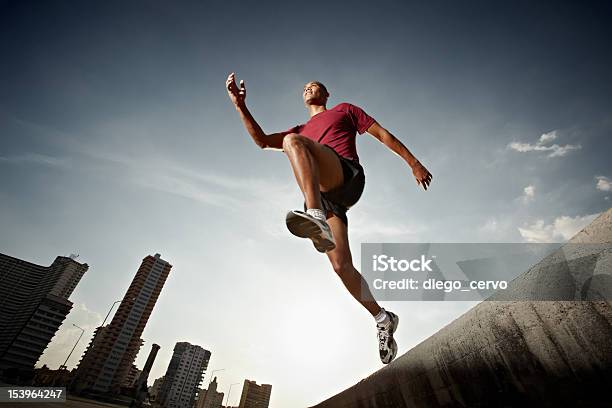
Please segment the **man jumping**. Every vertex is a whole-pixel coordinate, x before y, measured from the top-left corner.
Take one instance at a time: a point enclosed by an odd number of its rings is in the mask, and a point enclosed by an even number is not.
[[[278,133],[265,134],[246,107],[246,88],[243,80],[237,87],[234,73],[230,73],[226,82],[228,94],[248,132],[256,144],[262,148],[282,150],[288,157],[297,182],[305,198],[304,211],[294,210],[287,214],[286,223],[290,232],[298,237],[309,238],[319,252],[325,252],[333,268],[351,295],[371,313],[377,324],[380,360],[386,365],[396,357],[397,346],[393,336],[399,322],[399,316],[380,307],[373,297],[366,282],[353,265],[348,239],[346,211],[359,200],[365,186],[365,176],[356,151],[356,133],[362,134],[366,131],[406,161],[411,168],[417,183],[427,190],[433,176],[411,153],[402,143],[360,108],[348,103],[341,103],[330,109],[326,108],[329,93],[324,85],[316,81],[308,82],[303,88],[303,99],[311,117],[306,123]]]

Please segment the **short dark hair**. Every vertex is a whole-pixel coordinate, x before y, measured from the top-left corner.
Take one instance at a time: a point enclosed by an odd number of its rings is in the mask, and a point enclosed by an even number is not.
[[[329,96],[329,93],[325,85],[322,83],[318,81],[310,81],[307,83],[315,84],[322,88],[326,95]]]

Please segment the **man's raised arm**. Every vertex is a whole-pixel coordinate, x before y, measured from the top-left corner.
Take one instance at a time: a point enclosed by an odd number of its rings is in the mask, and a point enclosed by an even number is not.
[[[412,169],[413,174],[416,180],[417,184],[422,186],[426,191],[432,179],[431,174],[412,154],[403,143],[375,121],[366,131],[384,144],[391,150],[398,155],[403,158]]]
[[[226,86],[230,99],[239,113],[242,121],[247,131],[258,146],[262,148],[282,149],[282,143],[284,135],[278,133],[266,135],[250,113],[246,106],[246,88],[243,80],[240,81],[240,87],[239,89],[235,81],[235,74],[231,72],[226,81]]]

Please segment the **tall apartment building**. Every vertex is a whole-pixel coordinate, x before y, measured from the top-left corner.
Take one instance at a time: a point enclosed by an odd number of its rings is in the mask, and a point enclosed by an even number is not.
[[[255,381],[245,380],[240,401],[239,408],[268,408],[270,399],[272,386],[268,384],[257,385]]]
[[[78,262],[72,257],[58,256],[50,266],[41,266],[0,253],[0,376],[11,369],[26,370],[33,370],[34,366],[44,351],[71,309],[73,304],[68,299],[89,266]]]
[[[124,380],[122,386],[127,387],[133,387],[135,382],[140,375],[142,371],[137,368],[135,364],[132,364],[128,372],[128,374]]]
[[[71,389],[77,393],[102,393],[115,394],[119,392],[122,384],[124,384],[143,342],[140,337],[145,327],[171,269],[172,265],[161,258],[160,253],[144,258],[120,304],[110,324],[104,327],[99,327],[96,331],[78,366]]]
[[[224,393],[217,391],[217,380],[216,376],[209,385],[208,389],[204,389],[199,393],[196,408],[222,408]]]
[[[208,366],[211,354],[210,352],[197,345],[192,345],[187,342],[178,342],[175,346],[174,351],[163,381],[157,400],[161,405],[167,408],[192,408],[200,383],[201,384],[203,375]]]

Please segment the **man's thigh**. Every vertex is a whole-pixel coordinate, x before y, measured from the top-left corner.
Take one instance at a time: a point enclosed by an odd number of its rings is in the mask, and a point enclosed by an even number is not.
[[[324,192],[331,190],[342,185],[344,181],[344,174],[341,162],[337,155],[330,147],[316,142],[304,136],[300,135],[308,146],[318,165],[320,190]]]

